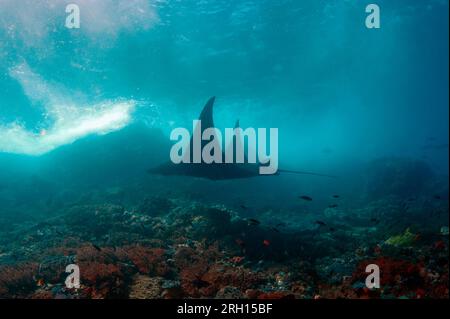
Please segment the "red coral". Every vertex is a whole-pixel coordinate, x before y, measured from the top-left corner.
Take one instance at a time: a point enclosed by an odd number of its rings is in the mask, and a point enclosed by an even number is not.
[[[351,285],[349,281],[344,280],[341,284],[334,285],[328,284],[319,284],[313,295],[314,299],[366,299],[372,297],[372,298],[377,296],[373,294],[375,292],[373,291],[362,289],[358,295]]]
[[[263,280],[259,275],[241,267],[236,267],[226,266],[217,263],[208,267],[203,264],[198,264],[192,267],[186,268],[180,272],[180,276],[183,289],[188,296],[195,297],[203,296],[212,297],[221,289],[225,287],[235,287],[242,292],[256,287]]]
[[[444,250],[446,247],[446,245],[444,241],[440,240],[440,241],[435,242],[433,246],[434,249],[437,250]]]
[[[31,295],[31,299],[53,299],[53,295],[51,291],[43,290],[39,290],[37,291]]]
[[[260,280],[258,275],[241,267],[233,267],[229,265],[220,264],[220,261],[223,257],[223,253],[221,253],[217,244],[205,247],[205,245],[200,243],[193,248],[186,246],[180,246],[174,256],[176,266],[179,268],[181,285],[185,295],[192,297],[214,297],[223,287],[236,287],[242,292],[255,286]]]
[[[204,282],[201,278],[207,271],[211,264],[215,262],[218,252],[216,246],[206,248],[203,246],[199,245],[194,248],[184,245],[180,245],[174,255],[175,264],[178,269],[182,289],[185,295],[196,298],[201,296],[200,289],[204,286],[208,286],[208,283]],[[216,249],[215,253],[211,252]]]
[[[148,248],[140,246],[130,246],[125,248],[126,255],[129,259],[137,268],[139,272],[143,274],[147,274],[157,276],[166,276],[170,271],[170,270],[166,263],[164,255],[165,255],[165,250],[160,248]]]
[[[77,263],[80,269],[80,281],[84,288],[82,293],[88,297],[98,299],[118,297],[122,297],[126,296],[126,275],[127,269],[120,263],[118,263],[119,259],[115,254],[114,248],[103,248],[99,249],[91,245],[86,245],[77,249]]]
[[[353,276],[352,281],[360,281],[364,282],[368,275],[365,270],[367,265],[372,264],[376,264],[380,270],[380,283],[382,290],[385,294],[393,294],[398,297],[410,294],[411,295],[415,295],[416,290],[424,287],[425,283],[424,277],[426,272],[422,263],[414,264],[408,261],[402,260],[397,260],[386,257],[380,257],[374,260],[365,261],[360,264]],[[378,296],[378,293],[368,289],[363,289],[359,292],[362,296],[373,297]]]
[[[80,272],[83,283],[94,285],[99,284],[104,281],[109,281],[111,277],[118,277],[122,276],[121,272],[117,266],[112,264],[107,264],[95,262],[80,263]]]
[[[9,266],[0,267],[0,298],[26,297],[32,291],[37,288],[36,282],[34,276],[37,272],[38,266],[37,264],[32,263],[30,264],[26,264],[18,265],[13,267]]]
[[[107,264],[95,262],[84,262],[80,264],[80,275],[82,284],[87,287],[84,291],[89,297],[96,299],[100,299],[112,297],[119,297],[125,295],[125,282],[123,273],[120,270],[118,266],[111,264]]]
[[[245,291],[245,297],[249,299],[257,299],[258,297],[262,292],[258,290],[254,289],[249,289]]]
[[[212,284],[212,287],[217,290],[223,287],[227,286],[231,286],[239,288],[242,292],[248,289],[255,288],[258,284],[262,282],[262,278],[258,274],[251,271],[247,269],[240,267],[233,267],[227,266],[225,267],[218,264],[214,264],[202,278],[204,280]]]
[[[385,257],[381,257],[374,260],[362,262],[358,267],[354,275],[356,277],[359,279],[365,279],[368,275],[365,270],[367,265],[372,264],[376,264],[380,269],[380,279],[381,285],[393,285],[398,284],[399,280],[403,278],[409,278],[413,276],[421,277],[419,276],[424,265],[418,264],[414,264],[408,261],[402,260],[396,260],[389,258]]]
[[[197,263],[189,267],[187,267],[181,270],[179,274],[180,279],[182,288],[184,293],[188,296],[195,298],[202,296],[200,289],[201,290],[203,286],[207,286],[210,284],[200,278],[206,273],[209,264]]]

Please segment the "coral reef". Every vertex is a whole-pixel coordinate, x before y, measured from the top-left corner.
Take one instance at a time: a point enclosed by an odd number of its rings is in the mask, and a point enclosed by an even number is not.
[[[442,202],[438,206],[419,199],[412,204],[400,199],[377,199],[343,214],[339,207],[325,208],[321,216],[326,221],[312,229],[299,229],[278,227],[245,217],[225,206],[205,205],[181,198],[165,199],[152,197],[133,207],[110,204],[75,205],[67,209],[64,214],[8,232],[0,237],[0,298],[66,299],[79,298],[227,298],[272,299],[306,298],[313,299],[342,298],[448,298],[448,224],[442,224],[445,219],[441,215],[422,223],[421,216],[432,207],[437,207],[448,214],[448,203]],[[366,265],[376,263],[381,269],[381,289],[369,289],[365,287]],[[75,263],[80,267],[81,287],[69,289],[64,286],[66,265]]]
[[[38,266],[35,264],[25,264],[18,266],[4,266],[0,267],[0,297],[4,298],[7,297],[18,298],[26,296],[36,285],[35,279],[34,274],[35,276]]]
[[[161,278],[157,277],[151,277],[137,274],[133,278],[133,280],[131,285],[130,290],[129,298],[134,299],[156,299],[161,297],[162,288],[161,287]]]
[[[417,239],[418,239],[418,235],[416,234],[411,233],[410,229],[408,228],[407,228],[404,233],[399,235],[393,236],[389,238],[386,240],[386,244],[392,245],[395,246],[412,246]]]

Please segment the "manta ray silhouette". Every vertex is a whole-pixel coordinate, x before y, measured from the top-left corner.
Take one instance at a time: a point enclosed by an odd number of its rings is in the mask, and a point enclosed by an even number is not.
[[[260,175],[259,170],[259,165],[254,163],[248,163],[246,159],[243,163],[212,163],[208,164],[203,162],[201,163],[182,163],[176,164],[170,161],[154,168],[149,169],[148,172],[152,174],[167,175],[182,175],[209,179],[212,180],[220,180],[246,178],[261,176],[271,176],[269,175]],[[200,115],[201,127],[202,132],[208,128],[214,128],[213,115],[213,108],[216,97],[211,97],[204,107]],[[310,175],[326,177],[334,177],[334,176],[301,171],[278,169],[277,173],[272,175],[277,175],[281,173],[286,173]],[[243,147],[241,140],[234,137],[234,142],[227,147]],[[190,154],[192,154],[193,142],[193,138],[194,134],[192,134],[189,146],[191,150]],[[209,141],[202,141],[202,148]],[[239,127],[239,121],[237,121],[235,127]],[[225,154],[222,151],[222,158],[225,158]],[[199,129],[197,126],[195,129]]]

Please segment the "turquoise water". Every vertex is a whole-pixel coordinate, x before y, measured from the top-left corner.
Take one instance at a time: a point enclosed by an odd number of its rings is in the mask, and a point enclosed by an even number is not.
[[[365,25],[365,1],[230,0],[200,1],[143,0],[65,1],[0,0],[0,210],[1,232],[14,231],[23,226],[65,213],[74,205],[118,204],[132,210],[148,196],[155,195],[229,207],[246,217],[259,216],[264,221],[275,224],[281,220],[296,229],[316,229],[314,222],[330,213],[326,208],[336,202],[331,195],[338,194],[341,198],[339,217],[373,213],[376,201],[384,201],[382,207],[410,198],[420,198],[422,211],[401,222],[392,217],[394,228],[380,230],[384,239],[401,232],[410,225],[421,225],[436,234],[441,226],[448,226],[448,151],[449,87],[448,0],[405,1],[376,0],[381,10],[381,29],[368,29]],[[210,96],[216,96],[215,121],[218,128],[233,127],[236,120],[244,127],[279,128],[279,168],[335,175],[337,179],[285,174],[270,177],[215,182],[196,178],[155,176],[147,173],[148,169],[169,160],[170,132],[175,127],[190,128]],[[80,29],[67,29],[64,24],[67,16],[64,8],[69,2],[80,5]],[[423,222],[433,197],[444,201],[437,204],[445,213],[429,223]],[[314,200],[309,205],[298,199],[300,195],[312,196]]]
[[[422,151],[429,137],[436,139],[436,144],[448,144],[448,44],[446,40],[448,33],[447,1],[430,1],[409,3],[405,1],[381,2],[383,26],[379,30],[365,29],[365,7],[362,1],[180,1],[133,1],[128,5],[121,1],[108,1],[84,7],[81,0],[81,29],[70,29],[64,27],[66,1],[57,1],[51,6],[31,2],[27,9],[10,1],[3,1],[0,36],[1,102],[2,135],[0,150],[21,153],[42,153],[91,133],[118,129],[143,118],[151,125],[168,131],[169,125],[186,126],[196,117],[207,98],[213,95],[217,96],[216,119],[218,126],[231,127],[237,117],[245,127],[276,127],[280,129],[281,158],[283,162],[308,166],[313,162],[324,166],[345,164],[353,160],[365,160],[384,155],[428,156],[428,160],[439,170],[446,171],[447,152]],[[62,132],[85,116],[96,118],[101,112],[109,110],[122,119],[91,130],[85,129],[72,136]],[[55,135],[56,141],[31,137],[43,130]],[[24,128],[11,132],[12,124]],[[123,15],[117,11],[125,6]]]

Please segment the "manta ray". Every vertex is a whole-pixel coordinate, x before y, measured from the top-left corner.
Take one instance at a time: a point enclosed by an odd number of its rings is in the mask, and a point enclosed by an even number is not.
[[[259,170],[259,165],[245,161],[242,163],[191,163],[185,163],[183,162],[176,164],[171,161],[169,161],[159,166],[152,168],[147,171],[151,174],[167,175],[181,175],[208,179],[213,180],[223,180],[247,178],[261,176],[271,176],[269,175],[260,175]],[[216,97],[211,97],[205,105],[199,117],[201,124],[201,133],[208,128],[215,128],[213,118],[213,108]],[[278,175],[282,173],[300,174],[327,177],[334,177],[334,176],[309,172],[292,170],[278,169],[274,175]],[[244,147],[239,136],[235,136],[232,143],[226,147]],[[191,150],[190,154],[192,154],[193,142],[193,136],[196,134],[192,134],[189,147]],[[236,123],[235,128],[239,127],[239,119]],[[222,159],[226,156],[222,150]],[[202,148],[207,141],[202,141]],[[198,125],[194,130],[199,130]]]

